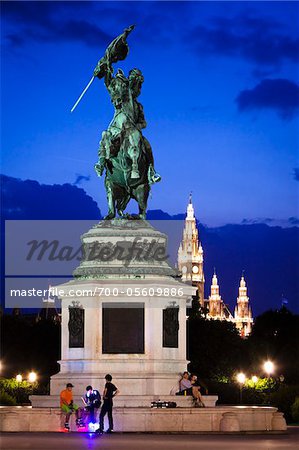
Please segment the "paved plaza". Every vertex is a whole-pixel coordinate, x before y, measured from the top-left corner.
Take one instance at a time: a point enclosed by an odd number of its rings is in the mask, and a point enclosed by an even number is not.
[[[230,435],[216,434],[198,434],[194,435],[186,434],[181,434],[177,435],[171,434],[139,434],[129,433],[125,434],[119,433],[97,437],[83,433],[2,433],[0,445],[1,450],[21,450],[25,449],[36,450],[117,450],[151,450],[155,449],[160,450],[198,450],[196,449],[205,450],[245,450],[249,449],[258,450],[294,450],[299,448],[299,427],[289,427],[286,434],[271,434],[267,435],[249,434]]]

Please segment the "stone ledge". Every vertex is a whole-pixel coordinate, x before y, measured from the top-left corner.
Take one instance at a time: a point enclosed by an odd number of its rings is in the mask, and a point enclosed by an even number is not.
[[[220,406],[213,408],[176,408],[172,409],[130,408],[124,408],[118,407],[114,408],[115,431],[121,432],[174,433],[219,432],[224,433],[286,431],[286,424],[282,414],[277,412],[277,408],[271,407],[232,406],[228,407]],[[0,432],[50,432],[61,431],[61,414],[59,408],[6,407],[0,407]],[[233,422],[228,421],[233,418]]]

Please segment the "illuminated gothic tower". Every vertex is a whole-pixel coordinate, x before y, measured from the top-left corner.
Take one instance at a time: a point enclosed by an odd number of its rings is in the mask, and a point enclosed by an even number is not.
[[[221,320],[223,317],[223,302],[219,293],[219,288],[217,276],[215,271],[212,279],[211,292],[211,293],[209,297],[209,316],[213,317],[213,318]]]
[[[247,289],[245,280],[243,275],[242,275],[239,288],[239,295],[237,299],[237,305],[235,308],[235,312],[234,319],[236,327],[243,338],[249,335],[251,331],[253,322],[251,307],[249,305],[249,298],[247,295]]]
[[[228,308],[224,303],[219,292],[219,287],[216,273],[215,271],[212,280],[211,293],[207,302],[209,310],[208,317],[217,320],[234,320]]]
[[[192,203],[192,197],[190,194],[189,203],[187,209],[187,215],[185,221],[185,225],[183,233],[183,237],[178,252],[178,268],[182,275],[182,281],[188,282],[192,282],[192,285],[198,287],[198,298],[202,307],[204,304],[204,285],[203,260],[203,251],[201,243],[199,242],[198,231],[196,225],[196,220],[194,214],[194,209]]]

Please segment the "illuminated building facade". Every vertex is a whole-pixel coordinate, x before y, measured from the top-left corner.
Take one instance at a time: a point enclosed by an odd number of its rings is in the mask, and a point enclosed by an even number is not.
[[[240,280],[239,295],[237,299],[237,305],[233,316],[227,304],[225,304],[220,294],[220,289],[217,276],[214,270],[209,298],[205,300],[204,291],[204,286],[205,282],[203,262],[204,262],[203,253],[203,248],[199,236],[191,195],[190,194],[182,240],[179,247],[178,254],[178,268],[181,274],[182,281],[189,283],[197,287],[197,298],[201,307],[205,311],[207,319],[221,320],[225,320],[233,322],[242,337],[248,336],[252,329],[253,320],[251,308],[249,304],[249,298],[247,295],[247,286],[243,275]]]
[[[189,203],[187,209],[187,215],[185,221],[185,226],[183,232],[183,237],[178,250],[178,268],[182,275],[182,281],[192,283],[192,285],[197,287],[198,291],[197,295],[201,306],[204,307],[204,284],[205,282],[203,270],[203,249],[199,239],[194,212],[191,195],[190,194]]]

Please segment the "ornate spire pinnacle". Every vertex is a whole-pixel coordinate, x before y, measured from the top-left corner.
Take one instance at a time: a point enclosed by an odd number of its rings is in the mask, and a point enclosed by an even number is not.
[[[246,284],[244,277],[244,272],[243,270],[242,275],[240,282],[240,288],[246,288],[246,292],[247,291]]]
[[[191,220],[195,220],[193,204],[192,203],[192,192],[190,192],[189,199],[189,201],[187,209],[187,219]]]
[[[214,273],[212,279],[211,291],[211,295],[214,294],[220,295],[219,294],[219,289],[218,280],[215,269],[214,267]]]
[[[249,335],[251,331],[253,321],[251,309],[249,305],[249,298],[247,294],[247,289],[245,280],[244,275],[244,271],[243,269],[240,282],[239,289],[239,295],[237,299],[237,304],[235,310],[235,323],[238,330],[241,336],[245,337]]]
[[[214,273],[212,279],[212,285],[214,286],[218,286],[218,281],[215,269],[214,267]]]

